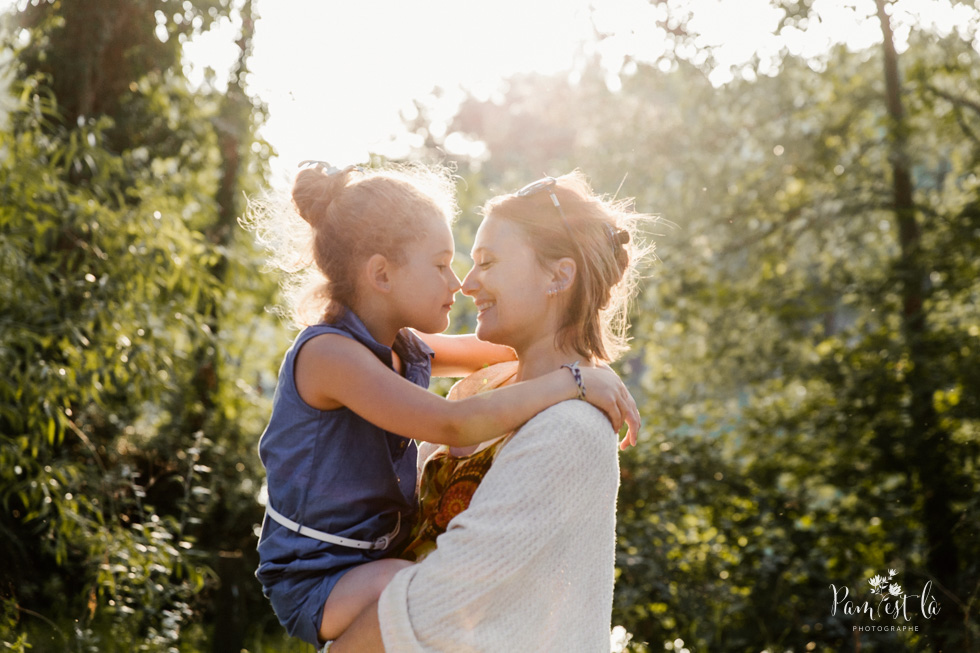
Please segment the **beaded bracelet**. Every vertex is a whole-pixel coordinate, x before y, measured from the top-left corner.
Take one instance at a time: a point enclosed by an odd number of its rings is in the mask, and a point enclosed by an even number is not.
[[[575,382],[578,388],[578,392],[577,399],[585,400],[586,396],[586,390],[581,371],[579,367],[579,362],[576,361],[570,364],[564,364],[560,367],[569,369],[573,376]]]

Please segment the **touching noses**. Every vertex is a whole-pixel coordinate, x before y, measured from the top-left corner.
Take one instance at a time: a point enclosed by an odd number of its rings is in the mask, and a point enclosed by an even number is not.
[[[477,267],[475,264],[464,278],[461,288],[464,295],[474,297],[479,286],[476,280]]]
[[[456,274],[450,269],[450,275],[451,279],[450,283],[450,287],[452,290],[452,294],[454,295],[460,290],[461,286],[460,280]]]

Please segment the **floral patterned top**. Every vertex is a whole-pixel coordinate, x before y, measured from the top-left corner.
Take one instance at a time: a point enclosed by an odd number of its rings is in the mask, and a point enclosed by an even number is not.
[[[498,452],[513,433],[509,433],[496,439],[482,443],[476,451],[467,455],[454,456],[446,445],[440,445],[433,449],[421,449],[419,483],[419,517],[408,543],[399,557],[417,562],[423,559],[436,548],[436,538],[445,532],[451,520],[469,506],[472,497],[483,478],[491,466]],[[517,362],[507,362],[488,367],[467,377],[456,384],[449,393],[449,399],[458,400],[511,383],[517,372]]]

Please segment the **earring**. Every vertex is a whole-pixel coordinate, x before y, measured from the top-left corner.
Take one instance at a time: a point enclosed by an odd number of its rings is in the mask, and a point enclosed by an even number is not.
[[[557,294],[557,289],[553,288],[549,288],[546,292],[547,296],[550,297],[555,297]]]

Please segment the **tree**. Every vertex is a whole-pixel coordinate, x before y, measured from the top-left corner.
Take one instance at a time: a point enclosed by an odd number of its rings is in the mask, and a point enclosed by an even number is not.
[[[578,80],[515,78],[497,101],[465,101],[447,135],[485,143],[487,159],[459,165],[468,182],[503,193],[540,174],[582,167],[598,188],[636,198],[637,207],[666,218],[650,227],[660,255],[633,314],[634,348],[620,366],[641,398],[647,437],[624,461],[620,506],[620,551],[615,620],[632,633],[634,650],[656,650],[679,639],[691,650],[968,650],[976,643],[977,558],[978,356],[976,342],[978,263],[976,73],[979,61],[968,32],[943,35],[913,28],[904,62],[903,116],[890,112],[884,49],[855,53],[838,46],[816,61],[785,55],[775,69],[756,67],[723,87],[710,85],[711,52],[684,59],[682,46],[659,62],[631,61],[620,71],[621,89],[609,91],[600,65],[581,71]],[[874,622],[835,604],[832,585],[869,600],[866,580],[893,568],[907,594],[922,593],[927,582],[942,608],[938,615],[917,615],[917,633],[855,631]],[[688,44],[685,19],[667,12],[665,25],[680,46]],[[562,136],[527,149],[528,124]],[[912,195],[895,196],[896,164],[903,165]],[[811,5],[798,2],[782,25],[800,26]]]
[[[243,589],[236,609],[249,610],[262,600],[242,549],[261,513],[254,500],[260,471],[253,447],[267,408],[256,377],[271,364],[272,346],[256,339],[274,327],[255,320],[275,288],[253,272],[258,256],[233,238],[240,194],[262,184],[270,149],[253,135],[265,112],[244,88],[252,31],[251,3],[199,0],[172,7],[160,0],[62,2],[57,0],[32,4],[17,19],[28,38],[17,46],[14,91],[18,100],[0,137],[0,223],[4,275],[0,291],[0,360],[8,373],[0,383],[0,529],[5,565],[0,585],[4,609],[0,633],[18,646],[76,647],[94,650],[157,650],[166,646],[208,639],[199,611],[231,612],[220,604],[235,583]],[[192,90],[180,70],[182,40],[217,20],[238,18],[242,23],[241,54],[226,94],[212,85]],[[222,640],[215,648],[244,639],[244,627],[235,638]],[[237,557],[243,562],[230,569],[220,563]]]

